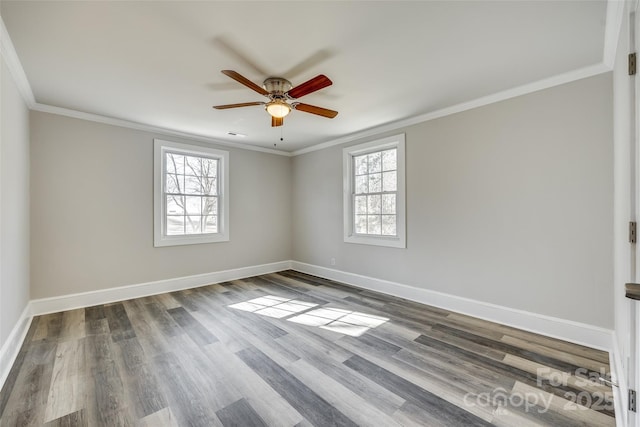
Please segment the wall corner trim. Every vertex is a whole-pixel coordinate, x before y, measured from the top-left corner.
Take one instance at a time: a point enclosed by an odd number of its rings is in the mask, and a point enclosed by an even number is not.
[[[612,330],[573,321],[474,300],[449,294],[439,292],[343,271],[300,262],[292,261],[290,266],[293,270],[352,285],[357,287],[387,294],[494,322],[543,335],[610,352],[612,351]]]

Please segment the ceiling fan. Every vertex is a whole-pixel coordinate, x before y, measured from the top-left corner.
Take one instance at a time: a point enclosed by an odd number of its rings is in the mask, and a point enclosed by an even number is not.
[[[336,111],[298,102],[289,103],[288,100],[294,100],[328,86],[332,85],[332,81],[324,75],[319,75],[295,87],[286,79],[278,77],[270,77],[263,81],[263,88],[236,72],[231,70],[222,70],[222,73],[260,94],[270,99],[266,102],[251,102],[214,106],[215,109],[225,109],[251,106],[264,105],[267,112],[271,115],[272,121],[272,127],[283,125],[285,116],[289,114],[293,109],[329,118],[333,118],[339,113]]]

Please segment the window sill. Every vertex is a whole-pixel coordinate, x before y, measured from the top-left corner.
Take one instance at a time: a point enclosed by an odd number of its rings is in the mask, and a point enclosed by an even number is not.
[[[195,235],[187,237],[183,236],[166,236],[162,237],[156,236],[154,239],[154,247],[180,246],[198,244],[214,243],[229,242],[229,235],[214,234],[212,235]]]
[[[344,236],[344,242],[347,243],[368,245],[379,246],[406,249],[406,244],[405,240],[399,237],[370,236],[354,235],[349,236]]]

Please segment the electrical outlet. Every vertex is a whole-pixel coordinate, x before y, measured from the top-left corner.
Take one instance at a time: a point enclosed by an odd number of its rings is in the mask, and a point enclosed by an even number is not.
[[[336,264],[336,260],[335,258],[331,258],[330,260],[330,264],[333,266],[337,265]]]

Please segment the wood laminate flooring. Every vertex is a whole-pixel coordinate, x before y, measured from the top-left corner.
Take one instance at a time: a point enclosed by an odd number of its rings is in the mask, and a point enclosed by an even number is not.
[[[352,426],[615,426],[611,389],[597,381],[598,376],[610,373],[607,353],[436,308],[352,287],[290,270],[209,286],[35,317],[14,365],[0,394],[0,425],[5,426]]]

